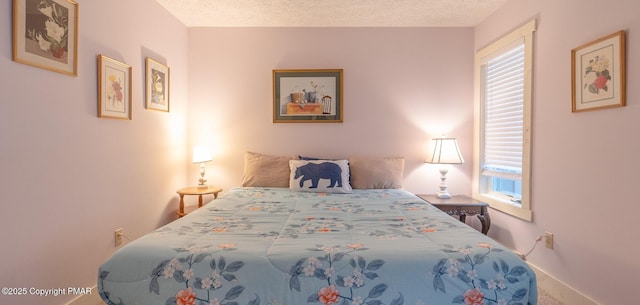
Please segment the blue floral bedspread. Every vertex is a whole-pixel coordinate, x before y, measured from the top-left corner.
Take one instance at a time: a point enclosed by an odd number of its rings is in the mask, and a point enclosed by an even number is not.
[[[535,275],[526,263],[496,242],[403,190],[356,190],[351,194],[335,194],[294,192],[284,188],[234,188],[220,198],[182,218],[156,230],[121,248],[99,268],[98,285],[100,295],[107,304],[142,305],[146,304],[209,305],[301,305],[305,304],[374,305],[439,305],[448,304],[499,305],[538,304]]]

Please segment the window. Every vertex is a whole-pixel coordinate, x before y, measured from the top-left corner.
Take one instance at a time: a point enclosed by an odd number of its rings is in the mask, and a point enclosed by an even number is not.
[[[530,190],[531,106],[533,34],[537,23],[533,20],[516,30],[477,52],[475,63],[476,103],[474,159],[473,196],[478,199],[487,202],[494,208],[526,220],[532,221],[532,212],[530,208]]]

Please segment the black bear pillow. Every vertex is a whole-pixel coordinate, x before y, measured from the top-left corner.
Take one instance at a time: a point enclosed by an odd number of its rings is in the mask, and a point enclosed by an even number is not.
[[[329,193],[352,193],[352,189],[349,183],[349,166],[347,160],[290,160],[289,163],[291,173],[289,184],[291,190],[296,191],[318,192]]]

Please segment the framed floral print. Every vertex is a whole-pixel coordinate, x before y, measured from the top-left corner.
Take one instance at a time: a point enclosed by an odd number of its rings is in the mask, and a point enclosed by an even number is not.
[[[132,70],[131,66],[127,65],[116,60],[103,55],[98,55],[98,117],[103,118],[108,118],[130,120],[132,119],[132,97],[131,76]]]
[[[154,110],[164,111],[168,112],[170,99],[169,93],[170,85],[170,71],[169,67],[156,61],[148,57],[146,59],[146,77],[145,82],[146,88],[145,92],[146,98],[146,108]]]
[[[13,61],[77,77],[78,47],[78,3],[71,0],[13,0]]]
[[[273,70],[273,123],[306,123],[310,122],[335,123],[343,123],[343,69],[322,69],[318,70]]]
[[[619,31],[573,49],[571,53],[572,61],[572,112],[576,112],[599,109],[625,106],[626,94],[626,62],[625,31]]]

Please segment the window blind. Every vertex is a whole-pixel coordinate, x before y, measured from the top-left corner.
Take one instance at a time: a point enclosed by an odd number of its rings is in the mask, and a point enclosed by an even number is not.
[[[482,79],[485,89],[483,93],[484,105],[484,122],[483,175],[494,176],[512,179],[520,179],[522,172],[523,146],[524,85],[524,74],[525,58],[524,41],[518,41],[487,60],[482,67]]]

